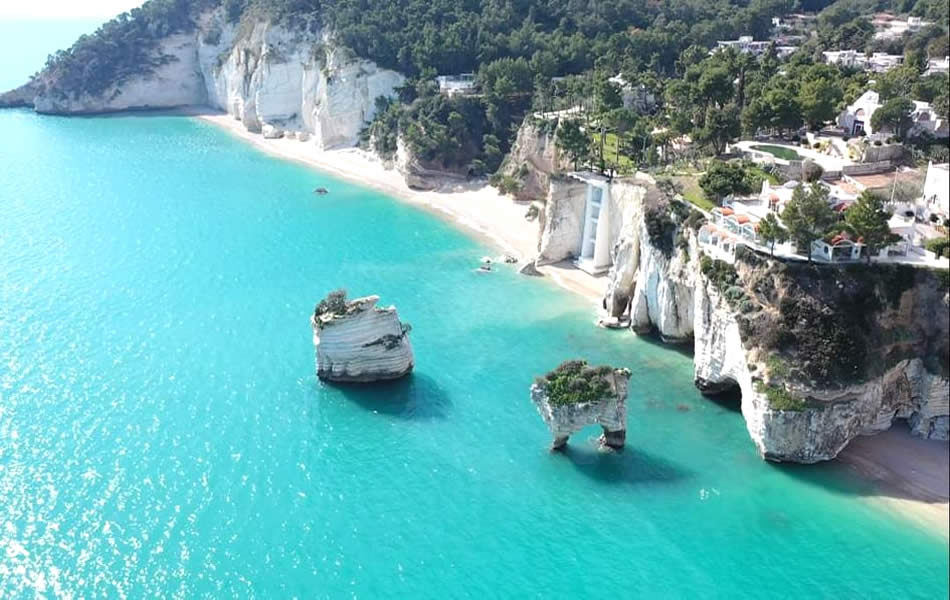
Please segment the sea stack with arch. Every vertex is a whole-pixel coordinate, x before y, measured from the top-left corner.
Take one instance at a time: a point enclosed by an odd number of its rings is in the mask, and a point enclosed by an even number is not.
[[[341,382],[369,382],[396,379],[409,374],[414,366],[414,358],[409,338],[410,324],[400,322],[395,306],[380,308],[376,306],[380,297],[373,295],[347,301],[345,290],[338,290],[331,293],[317,304],[311,319],[316,357],[317,376],[322,380]]]
[[[563,363],[547,374],[536,379],[530,390],[532,401],[553,435],[552,450],[562,449],[567,443],[570,435],[589,425],[597,424],[604,428],[599,445],[614,449],[622,449],[625,443],[626,431],[626,408],[625,404],[630,373],[628,369],[607,366],[591,367],[583,360],[571,360]]]

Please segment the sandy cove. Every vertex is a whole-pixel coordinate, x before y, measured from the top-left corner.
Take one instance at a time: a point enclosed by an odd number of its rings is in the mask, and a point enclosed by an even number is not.
[[[425,209],[447,219],[514,256],[522,262],[532,260],[537,253],[539,222],[525,219],[528,203],[516,202],[484,183],[475,185],[447,183],[433,192],[410,189],[402,176],[395,169],[387,169],[377,157],[357,148],[323,151],[312,144],[289,138],[267,139],[261,135],[248,132],[240,121],[227,114],[190,110],[184,112],[224,129],[233,135],[272,155],[304,164],[331,175],[384,193]],[[606,292],[606,277],[591,277],[568,262],[538,268],[541,272],[559,285],[599,305]]]
[[[411,190],[397,171],[386,168],[378,158],[358,149],[321,151],[315,145],[288,138],[266,139],[261,135],[248,132],[241,123],[228,114],[186,109],[181,112],[217,126],[271,155],[297,162],[348,181],[377,190],[435,213],[523,261],[532,259],[537,254],[538,222],[524,219],[528,204],[516,202],[487,185],[448,184],[435,191]],[[950,538],[950,446],[948,442],[930,441],[913,438],[897,424],[891,430],[873,437],[855,439],[838,457],[837,462],[873,483],[879,494],[864,497],[886,511],[899,514],[914,524],[945,540]],[[606,278],[593,277],[567,263],[540,267],[541,272],[561,286],[584,297],[599,307],[606,290]]]

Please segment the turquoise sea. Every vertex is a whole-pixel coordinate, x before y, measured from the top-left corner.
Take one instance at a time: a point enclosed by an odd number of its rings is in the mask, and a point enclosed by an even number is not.
[[[471,272],[480,256],[494,252],[434,217],[378,194],[266,156],[204,123],[176,116],[60,118],[0,110],[0,597],[359,598],[947,598],[948,550],[944,541],[866,500],[871,489],[833,465],[798,467],[768,465],[758,458],[735,406],[703,399],[693,387],[691,358],[662,345],[593,326],[590,306],[545,281],[522,277],[507,267],[485,276]],[[405,381],[372,387],[328,386],[315,380],[309,315],[320,296],[341,285],[354,294],[377,293],[411,323],[418,369]],[[567,455],[548,453],[549,435],[527,396],[532,377],[573,356],[631,368],[627,449],[618,455],[597,453],[594,427],[573,438]],[[321,184],[332,191],[321,198],[310,191]]]

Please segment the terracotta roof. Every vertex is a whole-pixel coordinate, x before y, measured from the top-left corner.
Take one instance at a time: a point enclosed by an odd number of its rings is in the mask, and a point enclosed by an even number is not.
[[[749,222],[750,220],[748,216],[746,215],[739,215],[735,218],[739,224],[744,224]]]
[[[734,214],[734,213],[733,209],[726,207],[724,207],[719,210],[721,210],[721,214],[726,216]]]

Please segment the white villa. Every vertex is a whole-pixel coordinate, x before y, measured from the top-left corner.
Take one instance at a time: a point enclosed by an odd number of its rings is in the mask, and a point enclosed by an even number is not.
[[[837,124],[844,129],[847,135],[856,136],[861,136],[875,133],[871,124],[871,118],[873,114],[881,105],[879,94],[873,90],[868,90],[838,116]],[[913,123],[910,133],[919,133],[925,131],[936,137],[946,137],[950,134],[946,120],[939,117],[933,110],[930,104],[926,102],[914,101],[914,109],[911,115]]]
[[[849,68],[860,69],[878,73],[885,72],[902,64],[904,56],[877,52],[868,56],[864,53],[854,50],[845,50],[841,51],[827,51],[822,53],[824,62]]]
[[[930,162],[928,167],[924,184],[922,200],[924,211],[923,217],[929,219],[933,214],[945,220],[950,217],[950,163],[936,164]]]
[[[746,53],[759,56],[765,53],[773,42],[768,40],[762,41],[755,41],[753,36],[741,36],[736,40],[717,41],[717,48],[713,51],[723,50],[728,48],[732,48],[742,53]],[[775,46],[776,53],[779,58],[784,58],[791,54],[797,50],[797,46],[779,46]]]
[[[452,75],[441,75],[436,77],[440,93],[444,94],[450,97],[457,95],[472,93],[475,87],[475,76],[472,72]]]
[[[699,230],[698,239],[704,251],[714,258],[733,262],[737,245],[745,245],[762,252],[773,252],[777,256],[803,258],[792,241],[777,243],[772,249],[758,235],[759,224],[770,212],[779,216],[800,184],[794,180],[779,186],[773,186],[764,180],[759,197],[738,199],[727,198],[721,207],[712,208],[710,221]],[[817,240],[812,244],[811,253],[813,260],[821,262],[841,262],[859,260],[863,255],[864,244],[859,240],[852,240],[847,233],[843,232],[825,239]],[[844,200],[833,193],[829,197],[829,202],[837,212],[843,211],[854,199]],[[899,253],[894,249],[891,254]]]

